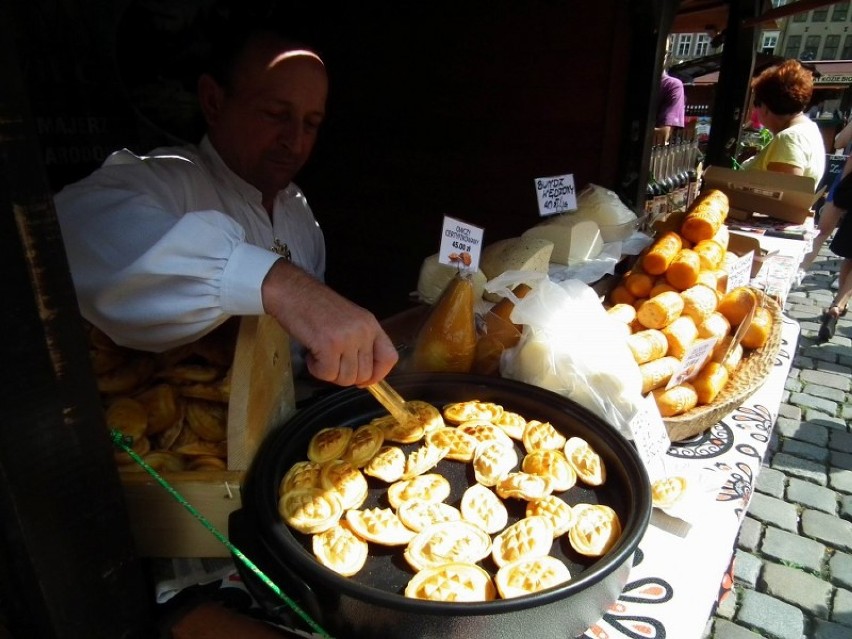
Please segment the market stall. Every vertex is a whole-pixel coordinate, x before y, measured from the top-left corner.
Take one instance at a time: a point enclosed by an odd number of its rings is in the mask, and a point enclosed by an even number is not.
[[[630,199],[641,200],[649,123],[662,37],[660,12],[648,3],[610,3],[592,8],[554,8],[544,2],[522,22],[477,13],[448,22],[443,11],[434,11],[426,24],[417,16],[396,29],[397,7],[381,20],[358,11],[360,22],[343,19],[330,35],[337,72],[347,60],[359,74],[383,61],[368,83],[353,82],[336,93],[358,107],[328,126],[332,145],[311,179],[338,187],[324,190],[314,201],[350,220],[355,217],[372,228],[359,239],[342,233],[336,255],[346,264],[338,283],[378,309],[403,306],[415,263],[431,240],[436,210],[460,210],[508,235],[535,217],[527,186],[534,176],[575,169],[580,180],[622,185]],[[142,633],[141,622],[147,620],[136,556],[124,516],[126,488],[114,471],[113,447],[104,433],[94,376],[86,366],[86,344],[60,250],[49,192],[97,163],[108,149],[149,138],[149,128],[134,136],[140,118],[126,105],[110,59],[118,13],[111,2],[36,2],[16,10],[2,43],[24,54],[22,63],[5,55],[17,102],[9,120],[24,130],[6,138],[9,184],[28,184],[20,175],[51,178],[38,181],[37,196],[7,193],[10,231],[4,236],[15,281],[14,310],[8,327],[14,358],[40,369],[10,368],[4,473],[9,479],[10,538],[21,543],[8,546],[3,594],[16,623],[41,624],[45,633],[72,635],[80,619],[90,633],[97,618],[105,632]],[[224,470],[196,476],[230,511],[239,505],[239,482],[221,481]],[[403,210],[407,227],[406,263],[388,268],[388,228],[396,228]],[[612,45],[600,55],[588,57],[587,39],[564,38],[575,24]],[[385,288],[349,270],[354,255],[367,272],[383,272]],[[184,525],[155,517],[147,523],[165,526],[158,538],[179,537]],[[454,46],[434,47],[434,35],[447,29],[458,31]],[[394,115],[392,125],[362,126],[378,112]],[[663,25],[673,16],[676,3],[665,3]],[[464,141],[450,154],[440,140]],[[28,70],[26,86],[18,87],[18,71]],[[494,112],[494,103],[523,106]],[[17,146],[23,139],[32,147],[25,156]],[[110,535],[92,535],[92,531],[109,528]],[[190,518],[192,530],[208,533]],[[578,85],[584,88],[583,100],[576,99]],[[410,127],[412,120],[430,127]],[[446,9],[458,18],[456,5]],[[148,57],[151,47],[138,47]]]

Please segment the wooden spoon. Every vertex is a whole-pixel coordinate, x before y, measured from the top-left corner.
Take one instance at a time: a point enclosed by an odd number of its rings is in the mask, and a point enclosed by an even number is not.
[[[384,380],[377,383],[365,387],[388,411],[398,422],[402,424],[416,416],[409,408],[403,398]]]

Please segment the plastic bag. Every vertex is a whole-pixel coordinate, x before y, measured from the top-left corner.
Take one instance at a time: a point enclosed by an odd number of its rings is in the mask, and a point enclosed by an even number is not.
[[[486,288],[506,296],[520,281],[529,284],[532,290],[524,297],[516,300],[510,318],[512,322],[523,326],[521,338],[517,345],[503,353],[500,364],[501,375],[506,378],[521,381],[553,391],[587,408],[617,428],[625,437],[632,438],[628,425],[640,409],[642,384],[640,371],[615,320],[607,314],[594,290],[575,279],[554,284],[546,275],[515,272],[507,272],[487,283]]]
[[[636,214],[623,203],[616,193],[601,186],[590,183],[577,197],[577,211],[573,214],[576,219],[591,219],[601,225],[615,225],[625,223],[636,219]]]

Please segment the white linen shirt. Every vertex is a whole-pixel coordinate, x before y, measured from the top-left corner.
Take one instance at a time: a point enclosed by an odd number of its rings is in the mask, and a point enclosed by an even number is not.
[[[64,189],[55,196],[55,204],[82,315],[122,346],[158,352],[194,341],[234,315],[263,315],[261,282],[279,255],[271,250],[276,240],[288,246],[293,263],[323,281],[325,269],[325,246],[323,234],[301,190],[292,183],[275,196],[272,221],[261,203],[261,193],[229,169],[205,136],[198,147],[157,148],[147,156],[137,156],[126,149],[113,153],[96,172]]]

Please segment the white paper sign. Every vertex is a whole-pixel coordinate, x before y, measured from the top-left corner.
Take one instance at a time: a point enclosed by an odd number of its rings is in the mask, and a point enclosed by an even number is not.
[[[751,273],[754,256],[754,251],[750,251],[737,259],[728,270],[728,276],[726,288],[726,293],[738,287],[748,285],[751,279]]]
[[[693,378],[701,369],[712,354],[717,341],[717,337],[712,337],[694,343],[687,351],[681,360],[680,368],[674,373],[665,388],[669,389]]]
[[[449,217],[445,216],[444,220],[441,245],[439,253],[439,262],[472,271],[478,271],[484,231],[483,229]]]
[[[573,174],[566,175],[540,178],[534,180],[539,208],[539,214],[543,217],[577,209],[576,193]]]
[[[672,445],[666,428],[652,394],[649,393],[640,405],[639,410],[629,424],[629,428],[632,434],[637,451],[652,481],[658,477],[665,476],[665,470],[663,461],[665,453]]]

